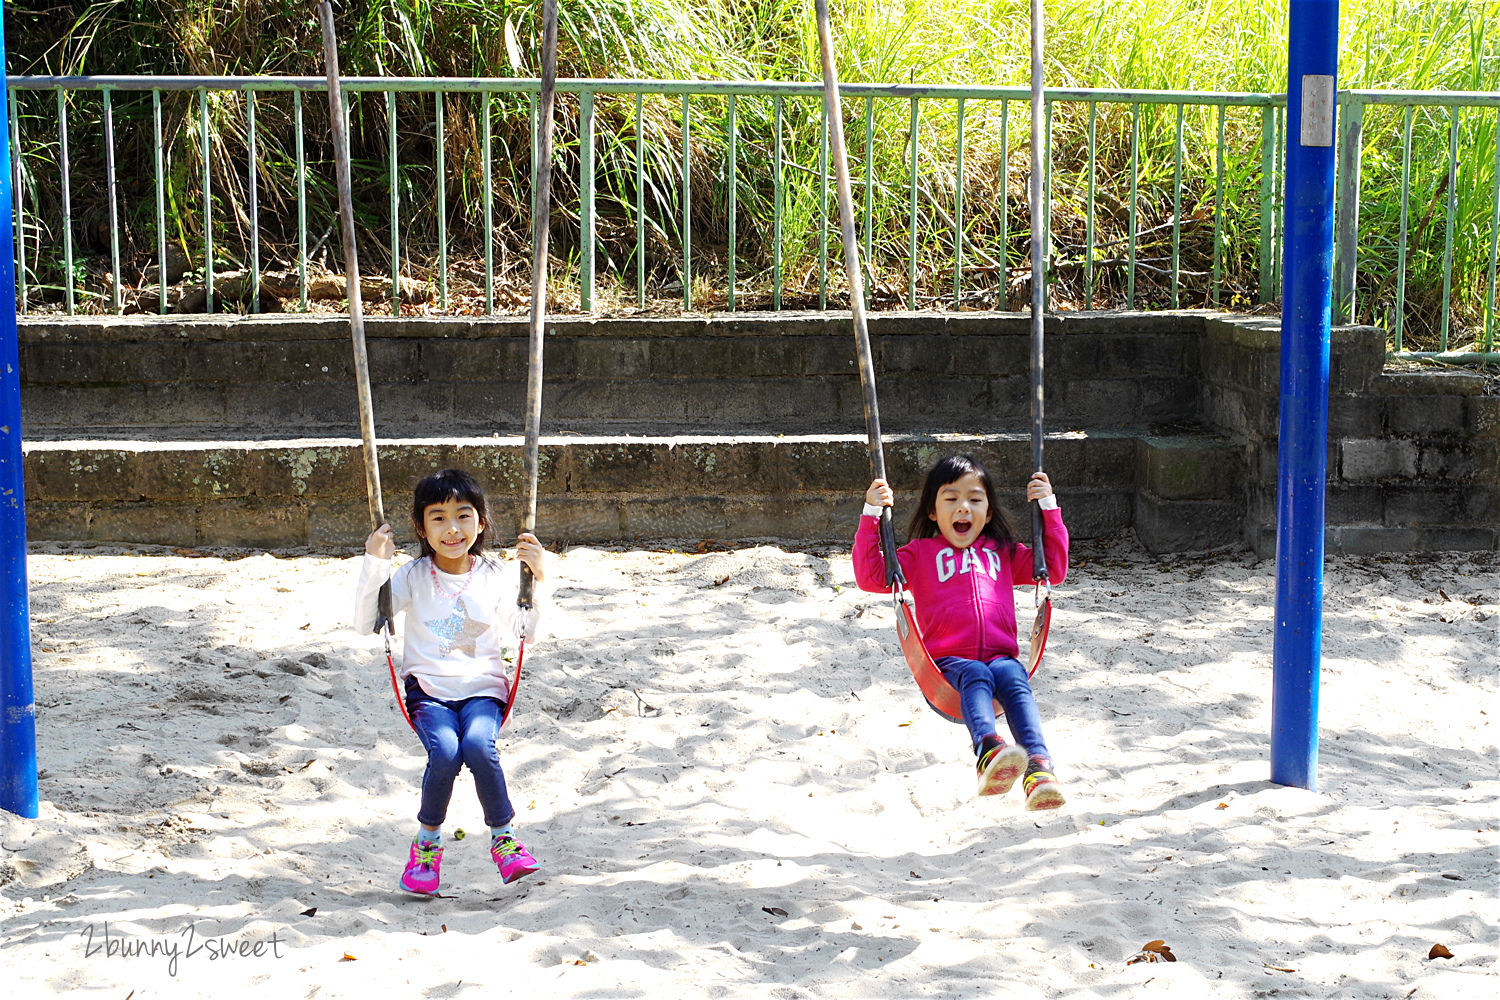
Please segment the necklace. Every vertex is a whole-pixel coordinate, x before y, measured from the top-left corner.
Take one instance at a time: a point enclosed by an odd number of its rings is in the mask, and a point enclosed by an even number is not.
[[[448,592],[440,580],[436,568],[435,561],[430,561],[429,570],[436,593],[452,602],[456,601],[467,589],[472,580],[475,562],[474,556],[470,554],[470,560],[469,569],[462,586],[455,592]]]

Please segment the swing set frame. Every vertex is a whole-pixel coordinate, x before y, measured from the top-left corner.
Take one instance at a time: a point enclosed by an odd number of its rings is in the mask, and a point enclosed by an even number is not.
[[[1273,651],[1271,781],[1316,790],[1316,778],[1327,445],[1334,161],[1332,135],[1336,122],[1335,88],[1338,68],[1338,4],[1312,0],[1289,0],[1288,121],[1287,166],[1284,289],[1286,324],[1282,354],[1276,609],[1277,632]],[[6,622],[0,653],[0,809],[33,819],[38,815],[38,789],[25,544],[26,537],[17,324],[14,302],[0,310],[0,497],[0,567],[0,614]],[[9,145],[0,144],[0,203],[9,204],[12,198]],[[14,262],[0,254],[0,286],[14,280]],[[11,212],[0,212],[0,245],[12,239]],[[1033,89],[1040,78],[1039,45],[1033,48]],[[1034,27],[1041,24],[1041,0],[1032,0]],[[1033,238],[1034,273],[1040,243]],[[1040,310],[1033,306],[1033,323],[1040,322]],[[9,98],[0,90],[0,111]],[[373,433],[367,444],[373,460]],[[860,362],[868,364],[867,345]]]

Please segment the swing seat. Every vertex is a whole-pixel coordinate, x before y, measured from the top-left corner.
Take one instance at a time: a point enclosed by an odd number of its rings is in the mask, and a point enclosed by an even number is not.
[[[507,701],[505,702],[499,728],[503,730],[507,724],[517,699],[518,690],[521,680],[526,642],[523,637],[518,644],[514,676],[509,686]]]
[[[914,606],[910,597],[905,591],[897,591],[896,602],[899,609],[898,634],[908,667],[929,707],[948,721],[963,724],[961,701],[958,691],[948,682],[927,651],[915,615]],[[1032,678],[1039,667],[1045,647],[1050,624],[1052,607],[1049,593],[1037,608],[1030,635],[1027,676]],[[997,699],[994,703],[997,718],[1005,714],[1002,706]]]
[[[525,648],[525,639],[521,638],[518,645],[514,676],[509,686],[507,702],[505,702],[499,728],[503,730],[507,724],[515,704],[521,679]],[[392,650],[387,638],[386,653],[390,677],[398,708],[409,727],[415,731],[415,727],[405,707],[405,699],[394,663]]]

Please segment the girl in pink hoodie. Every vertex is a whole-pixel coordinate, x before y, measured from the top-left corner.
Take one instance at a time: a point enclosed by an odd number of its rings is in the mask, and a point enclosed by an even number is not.
[[[916,616],[930,655],[947,680],[960,693],[964,720],[978,758],[979,795],[1004,794],[1022,776],[1027,810],[1055,809],[1065,802],[1041,730],[1040,717],[1024,666],[1019,662],[1014,587],[1032,584],[1032,548],[1020,542],[1008,515],[998,506],[990,474],[976,459],[961,455],[944,458],[930,471],[909,527],[910,542],[898,550],[898,559],[915,602]],[[855,577],[862,590],[888,593],[878,531],[880,512],[893,504],[893,494],[885,480],[875,479],[869,487],[853,550]],[[1048,476],[1038,471],[1026,486],[1027,501],[1037,501],[1043,512],[1043,543],[1051,583],[1061,583],[1067,570],[1068,536]],[[996,700],[1003,708],[1015,745],[1007,745],[997,732]]]

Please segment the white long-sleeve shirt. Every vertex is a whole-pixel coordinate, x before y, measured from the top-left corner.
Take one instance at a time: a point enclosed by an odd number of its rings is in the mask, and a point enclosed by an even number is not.
[[[471,575],[452,575],[436,569],[430,557],[421,557],[392,571],[393,561],[365,554],[356,585],[354,628],[364,635],[372,634],[376,620],[378,591],[387,578],[391,582],[393,615],[406,615],[398,634],[402,639],[401,675],[414,675],[425,692],[438,700],[452,701],[481,696],[509,700],[509,682],[503,650],[515,640],[520,613],[516,603],[520,569],[487,557],[476,557]],[[539,582],[525,623],[528,641],[538,637],[544,589]]]

